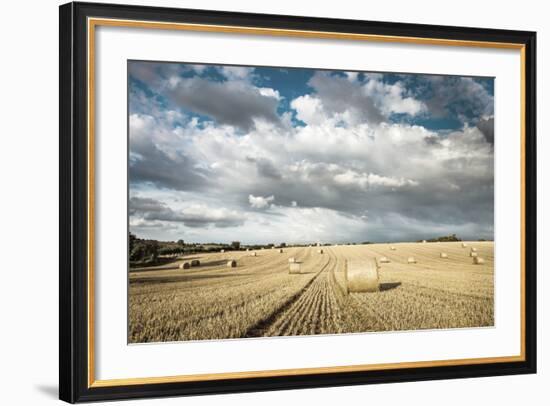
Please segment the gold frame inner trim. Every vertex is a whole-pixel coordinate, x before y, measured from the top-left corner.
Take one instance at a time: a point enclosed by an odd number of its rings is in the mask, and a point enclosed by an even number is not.
[[[88,52],[88,230],[88,366],[88,388],[151,384],[208,381],[230,379],[258,378],[351,372],[362,372],[395,369],[488,364],[525,361],[525,222],[525,111],[526,105],[525,90],[525,45],[516,43],[510,43],[441,39],[333,32],[280,29],[218,25],[177,23],[97,18],[89,18],[87,34]],[[357,365],[237,372],[230,372],[153,377],[95,380],[95,318],[94,314],[95,300],[94,256],[95,220],[94,214],[95,178],[95,31],[96,26],[121,27],[188,31],[271,36],[364,41],[439,46],[452,46],[520,50],[521,88],[520,115],[521,159],[521,226],[520,321],[521,327],[520,336],[521,346],[519,355],[511,356],[459,359],[410,362]]]

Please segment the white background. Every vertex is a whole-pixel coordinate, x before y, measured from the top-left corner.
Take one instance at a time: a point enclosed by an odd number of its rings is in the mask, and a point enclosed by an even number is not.
[[[57,312],[58,218],[57,214],[58,174],[58,79],[58,1],[44,1],[11,2],[1,10],[4,18],[0,28],[2,59],[0,66],[0,179],[2,188],[0,217],[3,277],[0,281],[0,313],[2,324],[0,344],[0,377],[3,383],[0,398],[3,404],[27,404],[38,405],[57,402]],[[539,213],[539,273],[538,277],[539,305],[539,374],[535,376],[522,376],[383,385],[187,398],[183,401],[191,405],[235,404],[244,405],[293,403],[378,402],[388,404],[461,405],[465,403],[510,405],[524,403],[530,399],[532,404],[545,404],[549,396],[548,384],[550,361],[542,341],[548,340],[548,328],[542,321],[549,302],[541,293],[550,288],[542,271],[546,264],[543,248],[549,223],[542,209]],[[539,156],[550,154],[550,145],[544,135],[548,130],[548,121],[541,116],[549,107],[544,96],[550,92],[544,70],[548,71],[547,41],[550,32],[542,2],[528,1],[506,5],[501,2],[484,2],[465,0],[452,5],[434,1],[365,3],[347,0],[323,4],[281,0],[273,2],[195,0],[191,1],[152,1],[131,3],[302,15],[533,30],[538,31],[538,66]],[[543,185],[543,174],[550,169],[541,158],[539,162],[539,208],[543,207],[548,198],[548,188]],[[181,404],[182,399],[142,400],[139,404]]]
[[[440,47],[349,41],[322,41],[311,39],[198,33],[105,27],[97,27],[96,32],[96,156],[101,158],[96,160],[96,337],[96,380],[136,377],[167,376],[203,373],[305,368],[333,366],[508,356],[520,354],[519,282],[520,278],[520,188],[519,169],[520,52],[512,50],[482,50],[475,48]],[[126,269],[127,217],[125,205],[112,203],[126,201],[127,111],[127,59],[166,60],[330,68],[363,69],[428,73],[471,75],[495,77],[495,131],[499,136],[495,148],[495,198],[498,203],[495,209],[495,328],[488,328],[326,336],[185,342],[171,344],[127,345],[127,274],[120,271]]]

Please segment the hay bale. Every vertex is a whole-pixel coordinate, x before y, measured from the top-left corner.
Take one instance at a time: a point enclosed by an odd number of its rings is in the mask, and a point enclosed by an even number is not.
[[[391,262],[387,257],[383,256],[379,258],[378,262],[381,263],[389,263]]]
[[[248,247],[246,250],[247,252],[251,250],[249,249]]]
[[[480,265],[480,264],[484,264],[485,262],[483,258],[479,257],[476,255],[473,259],[473,264]]]
[[[319,254],[323,254],[324,253],[323,249],[319,249],[318,252]]]
[[[477,257],[478,255],[478,253],[476,252],[470,252],[469,256],[472,257]]]
[[[227,263],[227,267],[231,267],[232,268],[237,266],[237,261],[235,260],[229,260]]]
[[[390,246],[390,250],[395,251],[396,249],[396,247],[394,246]]]
[[[463,242],[462,244],[462,248],[465,248],[469,245]]]
[[[257,253],[256,252],[252,252],[251,256],[252,256],[256,257],[257,255]]]
[[[288,260],[289,263],[295,263],[296,261],[296,259],[294,257],[290,257]]]
[[[179,269],[189,269],[190,267],[190,266],[189,262],[184,262],[179,265]]]
[[[473,252],[477,252],[477,248],[473,247],[471,247],[470,251]]]
[[[226,250],[222,249],[221,248],[220,253],[224,253],[225,251]]]
[[[378,268],[376,262],[371,259],[366,260],[346,260],[345,269],[345,277],[347,292],[375,292],[379,291],[379,281]]]
[[[417,262],[415,258],[413,257],[408,257],[407,262],[409,264],[416,264]]]
[[[426,240],[422,240],[422,243],[427,243],[427,241]]]
[[[200,266],[200,261],[195,259],[196,260],[192,260],[191,262],[191,266],[193,267],[198,266]]]
[[[441,259],[442,258],[448,258],[448,255],[446,253],[442,252],[440,254]]]
[[[301,264],[297,262],[294,262],[289,264],[289,274],[297,274],[301,273]]]
[[[283,253],[283,249],[279,249],[279,253]]]

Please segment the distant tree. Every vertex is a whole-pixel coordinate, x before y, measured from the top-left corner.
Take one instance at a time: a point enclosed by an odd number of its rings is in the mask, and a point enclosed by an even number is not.
[[[132,249],[130,252],[130,261],[142,261],[145,256],[147,251],[147,247],[145,243],[142,241],[137,240],[133,245]]]
[[[159,245],[157,241],[155,240],[153,240],[149,247],[150,256],[150,260],[151,262],[155,262],[158,260],[159,252]]]
[[[456,242],[461,241],[463,240],[456,236],[456,234],[452,234],[447,236],[442,236],[425,240],[428,242]],[[424,240],[419,240],[416,242],[421,242]]]
[[[280,243],[280,247],[284,248],[284,246],[285,248],[287,244],[285,242],[281,242],[283,243]]]
[[[178,245],[183,246],[185,245],[183,244],[185,244],[183,239],[179,239],[177,242]]]
[[[235,241],[231,242],[231,248],[235,250],[239,250],[240,248],[240,242],[238,241]]]
[[[135,235],[130,232],[129,235],[128,244],[129,242],[129,252],[130,254],[133,250],[137,239]]]

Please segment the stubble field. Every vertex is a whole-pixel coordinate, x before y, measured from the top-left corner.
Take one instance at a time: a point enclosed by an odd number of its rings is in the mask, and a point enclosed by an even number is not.
[[[257,257],[246,251],[193,255],[181,258],[178,262],[158,268],[131,270],[129,274],[129,343],[135,343],[273,336],[304,335],[492,326],[494,322],[494,242],[469,242],[467,248],[456,242],[442,243],[418,243],[378,244],[322,247],[325,253],[320,254],[317,247],[285,248],[283,254],[276,249],[256,250]],[[346,260],[378,259],[386,256],[391,262],[379,264],[380,292],[347,293],[344,270]],[[302,274],[289,274],[289,257],[301,262]],[[179,270],[179,263],[199,259],[202,266]],[[469,253],[474,246],[485,264],[474,265]],[[228,268],[226,262],[231,259],[237,260],[237,268]],[[415,257],[417,264],[407,264],[408,257]],[[449,258],[440,258],[440,252],[445,252]]]

